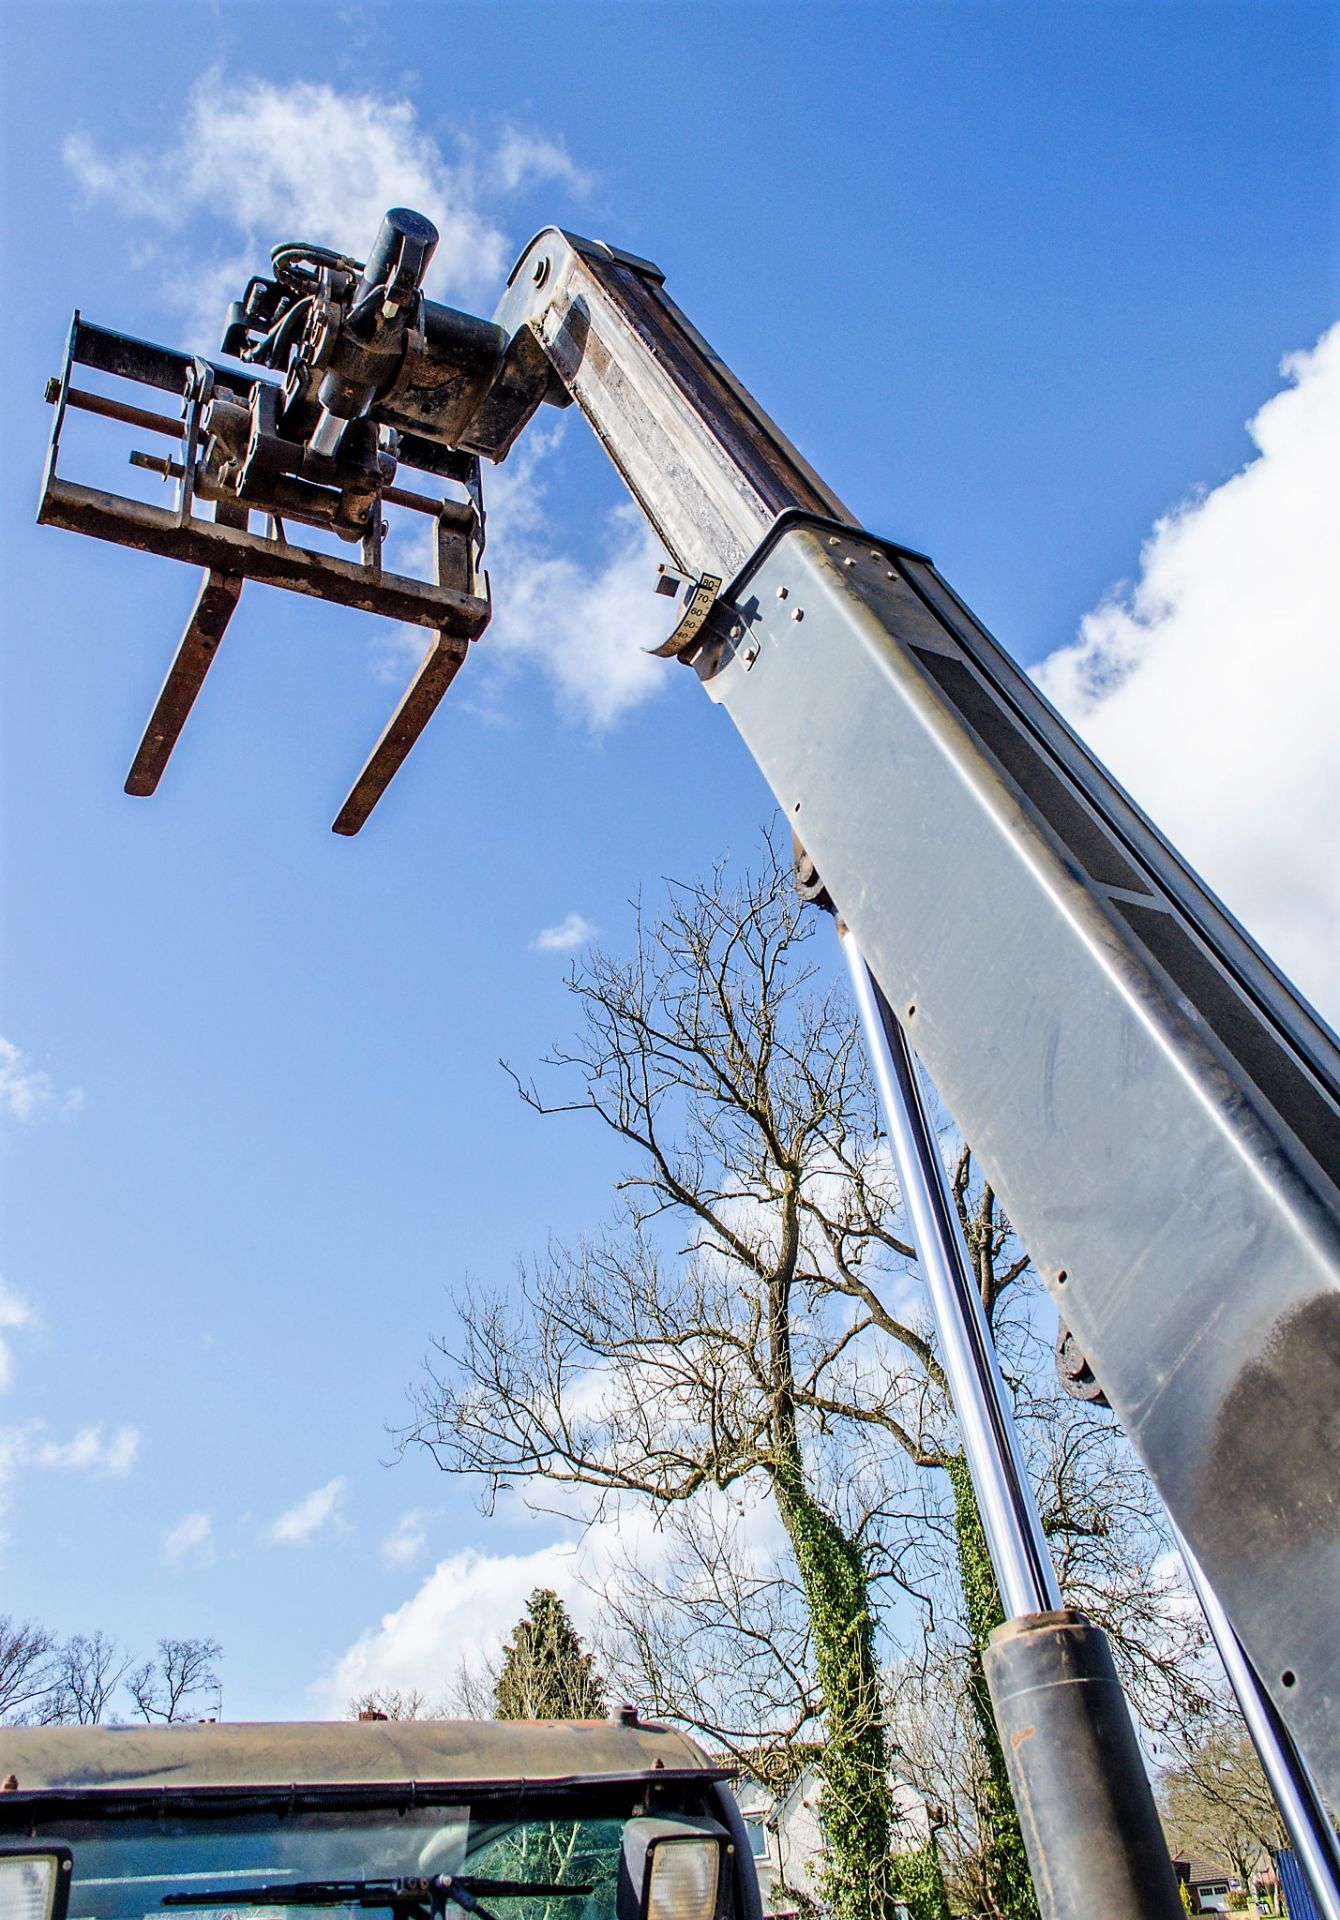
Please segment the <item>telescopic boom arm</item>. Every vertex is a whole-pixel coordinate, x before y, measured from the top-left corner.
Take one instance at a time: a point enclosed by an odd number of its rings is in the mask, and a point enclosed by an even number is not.
[[[736,724],[803,845],[809,871],[831,898],[994,1187],[1290,1730],[1335,1801],[1340,1801],[1340,1064],[1334,1038],[969,612],[928,559],[861,531],[680,313],[650,265],[550,228],[522,256],[495,318],[508,334],[530,326],[683,573],[725,581],[706,618],[676,647]],[[982,901],[991,902],[991,940],[981,939]]]

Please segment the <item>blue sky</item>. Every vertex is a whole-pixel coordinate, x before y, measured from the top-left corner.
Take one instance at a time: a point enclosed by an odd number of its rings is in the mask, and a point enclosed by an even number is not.
[[[633,895],[752,846],[772,807],[759,775],[691,677],[641,660],[659,630],[652,555],[580,420],[560,416],[496,479],[495,624],[365,833],[346,843],[327,825],[410,666],[370,619],[250,588],[158,796],[130,801],[121,783],[195,586],[184,569],[31,525],[55,372],[71,310],[155,339],[185,340],[282,237],[367,245],[380,205],[407,199],[444,228],[439,292],[485,314],[530,232],[553,220],[656,258],[675,298],[866,524],[927,550],[1008,647],[1066,703],[1129,785],[1334,1019],[1339,793],[1325,738],[1340,707],[1321,559],[1340,376],[1336,290],[1335,8],[1281,4],[697,4],[25,5],[3,8],[9,454],[0,477],[4,548],[3,1268],[0,1457],[3,1605],[67,1632],[101,1626],[141,1648],[162,1632],[214,1634],[225,1644],[225,1712],[265,1718],[339,1706],[345,1682],[449,1666],[514,1617],[530,1584],[567,1580],[569,1531],[514,1510],[490,1523],[422,1457],[390,1464],[406,1387],[464,1278],[505,1278],[520,1254],[603,1219],[617,1162],[600,1137],[523,1110],[497,1061],[529,1067],[568,1024],[560,927],[627,941]]]

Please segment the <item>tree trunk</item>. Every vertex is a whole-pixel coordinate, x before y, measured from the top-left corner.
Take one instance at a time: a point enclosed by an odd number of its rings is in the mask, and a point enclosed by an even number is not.
[[[947,1907],[937,1860],[920,1862],[917,1871],[905,1876],[890,1855],[893,1824],[888,1755],[867,1572],[861,1550],[807,1490],[799,1462],[783,1462],[773,1468],[773,1485],[805,1594],[824,1709],[823,1792],[820,1815],[828,1855],[822,1877],[822,1895],[835,1920],[890,1920],[895,1897],[905,1900],[912,1920],[943,1920]]]
[[[948,1469],[954,1497],[957,1555],[972,1644],[969,1657],[968,1690],[986,1762],[982,1801],[985,1879],[995,1915],[1001,1920],[1039,1920],[1038,1908],[982,1664],[982,1653],[992,1630],[1005,1619],[966,1460],[961,1452],[950,1458]]]

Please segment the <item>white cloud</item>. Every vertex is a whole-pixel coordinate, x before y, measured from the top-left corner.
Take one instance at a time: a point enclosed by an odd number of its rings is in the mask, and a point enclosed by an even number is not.
[[[450,163],[435,139],[421,128],[410,101],[301,81],[285,85],[257,78],[232,79],[213,69],[196,82],[184,105],[174,143],[109,153],[80,131],[66,137],[64,162],[89,197],[110,202],[118,215],[173,235],[199,214],[215,223],[213,257],[176,262],[167,273],[166,290],[214,346],[228,300],[240,297],[249,274],[264,267],[270,246],[284,240],[312,241],[363,257],[390,205],[408,205],[432,218],[441,236],[425,285],[433,296],[465,300],[495,287],[510,264],[511,244],[494,216],[481,206],[481,185],[498,197],[545,178],[582,190],[587,180],[562,149],[543,137],[508,127],[492,155]],[[176,252],[140,246],[141,259],[163,266]]]
[[[591,192],[595,176],[576,165],[561,144],[515,127],[506,127],[493,158],[492,171],[502,191],[508,194],[541,181],[559,181],[580,197]]]
[[[202,1510],[186,1514],[175,1526],[166,1530],[162,1536],[161,1547],[164,1560],[172,1565],[188,1565],[203,1567],[212,1564],[214,1556],[212,1517]]]
[[[81,1429],[70,1441],[64,1443],[41,1441],[35,1447],[33,1457],[38,1466],[93,1472],[105,1477],[123,1477],[131,1471],[138,1457],[140,1436],[135,1427],[120,1426],[104,1440],[101,1425]]]
[[[424,1516],[420,1510],[414,1509],[402,1515],[391,1533],[381,1542],[380,1551],[383,1559],[392,1565],[405,1565],[418,1558],[424,1549],[427,1538]]]
[[[609,1498],[603,1503],[602,1516],[583,1528],[581,1514],[573,1513],[567,1534],[527,1553],[490,1554],[471,1547],[439,1562],[410,1598],[366,1630],[311,1688],[312,1710],[320,1716],[344,1714],[350,1699],[378,1688],[420,1689],[433,1702],[462,1670],[478,1673],[494,1662],[535,1587],[551,1588],[564,1601],[579,1631],[589,1640],[598,1625],[603,1595],[618,1583],[623,1565],[653,1572],[665,1564],[674,1544],[647,1503]],[[713,1491],[704,1497],[740,1516],[734,1549],[746,1555],[778,1550],[784,1534],[772,1503],[763,1499],[750,1505]],[[545,1488],[546,1498],[559,1496],[560,1489]]]
[[[598,934],[599,928],[575,911],[569,913],[560,924],[541,929],[532,944],[534,949],[540,951],[569,951],[587,943]]]
[[[462,1662],[475,1667],[481,1658],[495,1655],[535,1587],[550,1587],[571,1604],[581,1623],[584,1596],[577,1579],[575,1545],[560,1542],[524,1555],[489,1555],[470,1548],[439,1563],[410,1599],[363,1633],[313,1689],[314,1707],[321,1714],[345,1713],[349,1699],[379,1687],[419,1688],[428,1692],[450,1680]]]
[[[15,1330],[33,1325],[35,1314],[29,1302],[0,1277],[0,1329]],[[14,1371],[13,1352],[8,1342],[0,1335],[0,1392],[5,1391],[12,1383]]]
[[[545,504],[563,430],[541,418],[511,453],[505,466],[487,472],[488,558],[495,612],[452,696],[487,717],[496,717],[499,701],[520,672],[537,669],[549,681],[562,716],[602,733],[670,684],[677,668],[648,654],[669,631],[666,600],[654,592],[658,563],[666,558],[640,511],[629,501],[607,513],[597,535],[602,551],[590,564],[553,551],[547,538]],[[422,628],[402,625],[380,631],[371,650],[372,669],[378,678],[403,687],[422,658],[429,640]],[[427,544],[410,539],[395,546],[392,563],[411,571],[427,568]]]
[[[337,1477],[308,1495],[277,1517],[267,1530],[267,1538],[275,1544],[294,1545],[306,1544],[323,1528],[338,1521],[338,1512],[348,1481],[343,1477]]]
[[[546,469],[559,447],[561,428],[534,427],[488,483],[490,564],[494,587],[494,620],[480,642],[479,658],[508,680],[519,667],[538,667],[552,684],[561,713],[602,732],[671,683],[672,671],[646,652],[666,638],[668,603],[654,592],[658,564],[666,558],[639,509],[629,501],[607,514],[601,533],[605,552],[593,565],[551,551],[545,537]]]
[[[1288,385],[1264,404],[1248,425],[1259,454],[1230,480],[1160,519],[1142,554],[1141,578],[1084,618],[1078,640],[1035,669],[1038,682],[1237,917],[1329,1019],[1340,1019],[1340,779],[1335,738],[1340,688],[1331,563],[1340,486],[1340,330],[1338,325],[1308,351],[1283,362]]]
[[[591,569],[567,556],[522,550],[514,567],[501,566],[492,652],[538,665],[554,685],[560,710],[602,732],[670,683],[666,662],[649,657],[647,650],[665,638],[664,603],[652,591],[657,565],[664,556],[635,506],[617,508],[608,519],[606,560]]]
[[[28,1326],[33,1323],[35,1316],[30,1303],[0,1278],[0,1327],[17,1328]]]
[[[25,1054],[11,1041],[0,1035],[0,1106],[22,1125],[49,1115],[68,1116],[77,1111],[83,1102],[83,1091],[77,1088],[62,1094],[58,1092],[46,1072],[30,1065]]]
[[[0,1484],[10,1479],[20,1468],[31,1467],[47,1470],[86,1472],[105,1478],[123,1478],[134,1468],[140,1448],[140,1433],[126,1424],[105,1436],[102,1425],[91,1425],[78,1430],[69,1440],[59,1441],[48,1438],[45,1421],[32,1421],[23,1426],[0,1429]]]

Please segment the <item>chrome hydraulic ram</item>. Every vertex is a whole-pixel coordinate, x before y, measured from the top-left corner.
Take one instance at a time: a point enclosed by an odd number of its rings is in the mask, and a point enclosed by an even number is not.
[[[941,1095],[990,1178],[1295,1741],[1334,1801],[1340,1794],[1340,1244],[1340,1056],[1332,1036],[973,617],[926,558],[862,531],[676,308],[651,264],[549,228],[522,255],[495,318],[510,338],[528,328],[590,422],[675,562],[713,604],[679,651],[738,728]],[[1289,1445],[1280,1446],[1280,1408],[1288,1408]]]
[[[1152,1794],[1105,1634],[1081,1613],[1063,1606],[986,1319],[907,1039],[847,928],[838,926],[917,1255],[926,1282],[944,1368],[1007,1620],[991,1635],[983,1666],[1043,1920],[1178,1920],[1182,1908]]]
[[[1009,1617],[1056,1611],[1061,1598],[980,1296],[972,1281],[968,1257],[905,1035],[869,970],[850,930],[839,924],[839,935],[878,1091],[899,1185],[936,1327],[940,1359],[948,1384],[1004,1609]]]

